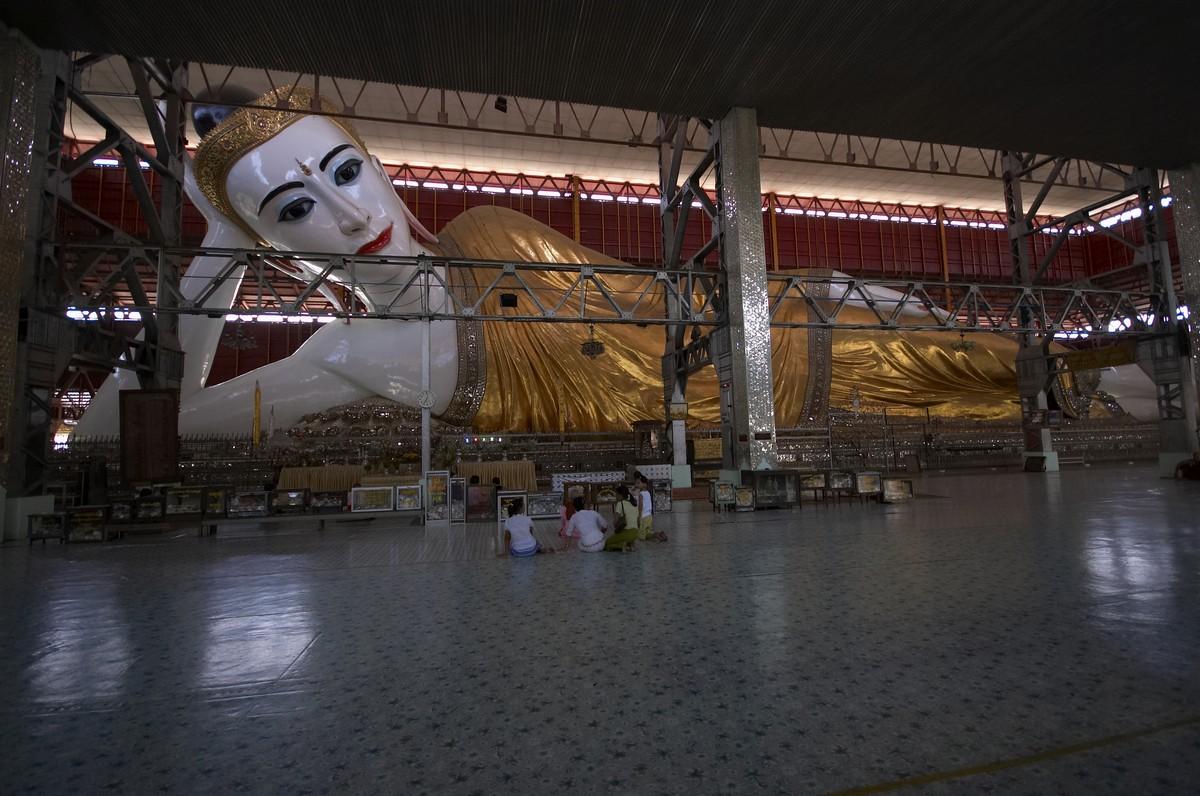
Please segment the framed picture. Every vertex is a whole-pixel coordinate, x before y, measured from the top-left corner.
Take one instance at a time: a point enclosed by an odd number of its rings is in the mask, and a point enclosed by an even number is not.
[[[425,474],[425,518],[426,522],[446,521],[450,519],[449,508],[450,476],[449,471],[430,471]]]
[[[104,541],[107,506],[80,506],[68,510],[66,527],[67,531],[66,540],[72,542],[83,542]]]
[[[272,493],[272,508],[275,513],[302,513],[307,509],[309,493],[307,489],[290,490],[278,489]]]
[[[735,507],[736,511],[753,511],[755,508],[755,493],[753,488],[748,486],[741,486],[735,488]]]
[[[653,507],[654,514],[672,512],[673,500],[673,489],[671,481],[667,480],[656,480],[651,482],[650,489],[652,495]]]
[[[466,479],[462,477],[451,477],[450,482],[449,513],[451,523],[462,523],[466,521]]]
[[[163,496],[151,496],[137,499],[134,506],[134,520],[142,522],[151,522],[164,520],[165,514],[165,502]]]
[[[394,487],[388,486],[378,487],[357,487],[352,489],[350,493],[350,500],[351,512],[389,512],[393,510],[394,492]]]
[[[269,513],[270,492],[262,491],[235,493],[229,501],[228,512],[228,517],[266,517]]]
[[[538,493],[528,493],[527,498],[526,512],[531,519],[537,519],[558,518],[563,504],[563,495],[559,492],[542,492]]]
[[[467,493],[466,517],[468,521],[491,521],[496,519],[496,504],[493,487],[489,485],[468,485]]]
[[[110,503],[109,518],[109,522],[131,522],[133,515],[133,499],[126,499],[124,500],[115,500]]]
[[[736,504],[736,491],[732,482],[724,481],[713,482],[713,503],[719,506]]]
[[[881,493],[882,489],[882,476],[880,472],[863,472],[855,473],[855,492],[860,495],[877,495]]]
[[[802,473],[800,476],[800,488],[803,490],[822,490],[826,488],[827,478],[825,473]]]
[[[229,490],[224,487],[206,487],[204,497],[204,515],[210,517],[226,515]]]
[[[849,491],[853,490],[855,485],[854,474],[847,472],[837,471],[829,472],[828,481],[828,488],[836,490]]]
[[[316,492],[311,495],[309,504],[312,511],[316,513],[335,513],[343,511],[345,507],[347,499],[347,492],[328,491],[330,492]]]
[[[395,486],[395,510],[400,511],[420,511],[423,507],[423,502],[422,498],[423,488],[421,484],[409,484]]]
[[[192,488],[179,487],[166,490],[165,499],[165,515],[170,516],[180,516],[199,515],[203,513],[204,504],[202,488]]]
[[[602,505],[618,503],[620,497],[617,490],[621,484],[609,483],[595,485],[593,490],[592,501],[597,507]]]
[[[912,500],[914,496],[913,483],[911,480],[898,478],[884,478],[882,484],[882,502],[889,503],[906,502]]]

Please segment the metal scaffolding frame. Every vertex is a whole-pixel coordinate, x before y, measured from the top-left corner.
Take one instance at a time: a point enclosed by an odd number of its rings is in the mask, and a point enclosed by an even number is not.
[[[158,316],[201,315],[363,318],[401,320],[472,320],[665,326],[672,342],[685,335],[678,357],[691,356],[708,331],[723,324],[720,273],[710,268],[660,268],[459,259],[426,255],[407,257],[243,249],[85,243],[69,243],[58,247],[66,259],[92,262],[92,278],[105,289],[76,291],[70,308],[92,319]],[[769,272],[771,327],[787,328],[1021,333],[1073,339],[1143,336],[1154,331],[1152,320],[1165,312],[1162,294],[1101,288],[863,278],[816,273]],[[182,277],[196,297],[165,304],[126,298],[114,291],[115,278],[131,257],[153,265],[204,256],[226,261],[211,278]],[[385,283],[363,281],[356,276],[362,267],[381,264],[394,267],[401,278]],[[273,273],[280,269],[310,274],[299,278],[297,294],[285,297],[274,284]],[[210,299],[230,280],[243,282],[233,307],[211,305]],[[357,298],[334,305],[321,295],[323,286]],[[786,319],[785,307],[802,304],[808,312],[804,320]],[[712,361],[675,359],[683,371],[694,372]],[[525,278],[532,274],[553,275],[562,286],[545,286]],[[849,319],[848,307],[866,308],[870,319]],[[517,307],[501,307],[501,294],[516,295]],[[473,280],[478,289],[456,288]]]
[[[1196,389],[1186,345],[1188,320],[1180,317],[1167,241],[1161,226],[1163,203],[1161,176],[1156,169],[1102,164],[1105,170],[1121,180],[1121,188],[1062,217],[1039,221],[1037,214],[1070,159],[1007,151],[1002,155],[1004,195],[1014,282],[1025,290],[1035,290],[1067,237],[1083,229],[1108,236],[1134,252],[1132,262],[1121,270],[1144,268],[1151,302],[1139,307],[1138,322],[1129,324],[1138,339],[1137,361],[1155,383],[1164,450],[1171,450],[1167,443],[1185,444],[1187,450],[1198,450]],[[1056,358],[1049,355],[1052,332],[1028,328],[1029,307],[1020,307],[1021,351],[1018,357],[1018,384],[1027,431],[1027,449],[1032,453],[1049,452],[1049,430],[1030,422],[1030,417],[1047,408],[1047,392],[1057,373]],[[1132,205],[1140,212],[1141,240],[1122,235],[1120,231],[1099,223],[1098,213],[1115,205]],[[1049,249],[1034,262],[1030,255],[1032,236],[1049,232],[1056,235]],[[1039,172],[1038,189],[1027,209],[1022,198],[1022,183]],[[1090,281],[1078,286],[1090,288]]]

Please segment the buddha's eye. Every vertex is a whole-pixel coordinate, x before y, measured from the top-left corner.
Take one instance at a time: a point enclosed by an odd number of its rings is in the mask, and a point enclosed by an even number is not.
[[[347,161],[339,166],[334,173],[334,181],[336,185],[340,186],[352,183],[357,179],[361,171],[362,163],[360,159],[354,158]]]
[[[301,220],[309,214],[315,204],[315,200],[308,198],[301,198],[293,201],[288,204],[280,211],[279,218],[279,222],[288,222]]]

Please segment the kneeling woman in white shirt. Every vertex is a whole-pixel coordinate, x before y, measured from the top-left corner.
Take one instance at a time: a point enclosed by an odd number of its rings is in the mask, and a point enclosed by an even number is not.
[[[504,526],[509,543],[510,554],[514,557],[526,557],[535,555],[542,551],[532,533],[533,522],[524,512],[524,506],[522,501],[516,500],[510,509],[510,515],[505,521]]]
[[[578,496],[572,501],[575,512],[571,517],[566,530],[568,536],[579,535],[578,549],[585,552],[599,552],[604,550],[605,542],[605,533],[610,527],[608,522],[600,514],[593,510],[584,508],[584,498]]]

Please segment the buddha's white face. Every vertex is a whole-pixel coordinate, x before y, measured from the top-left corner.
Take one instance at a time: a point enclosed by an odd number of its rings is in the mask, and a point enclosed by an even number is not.
[[[272,247],[280,251],[411,256],[420,252],[414,243],[404,207],[382,167],[336,124],[324,117],[310,116],[293,124],[237,161],[229,172],[226,185],[229,198],[242,219]],[[394,282],[406,269],[393,264],[355,264],[354,280],[364,286]],[[331,278],[348,283],[348,274],[334,273]],[[310,266],[321,270],[325,263],[313,262]]]

